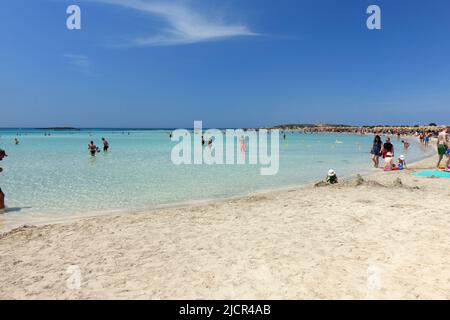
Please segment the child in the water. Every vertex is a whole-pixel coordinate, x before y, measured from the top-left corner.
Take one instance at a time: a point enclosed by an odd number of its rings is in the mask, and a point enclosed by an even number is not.
[[[406,168],[406,160],[404,155],[401,155],[398,160],[398,166],[397,166],[399,170],[407,169]]]
[[[336,172],[334,170],[330,169],[328,172],[327,179],[326,177],[326,182],[329,184],[334,184],[338,183],[338,178]]]
[[[393,158],[393,156],[392,152],[387,152],[384,159],[385,163],[384,168],[385,171],[389,171],[393,169],[394,167]]]

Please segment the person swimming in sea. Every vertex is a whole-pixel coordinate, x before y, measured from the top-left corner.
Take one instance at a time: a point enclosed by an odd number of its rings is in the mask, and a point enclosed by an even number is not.
[[[17,138],[15,138],[15,145],[19,145],[20,143],[19,139]]]
[[[104,138],[102,138],[103,146],[103,151],[106,152],[108,151],[109,147],[109,142]]]
[[[91,156],[95,156],[98,149],[98,148],[94,143],[93,141],[90,141],[90,144],[88,145],[88,149],[90,152]]]
[[[405,150],[409,148],[410,144],[408,141],[402,140],[403,145]]]

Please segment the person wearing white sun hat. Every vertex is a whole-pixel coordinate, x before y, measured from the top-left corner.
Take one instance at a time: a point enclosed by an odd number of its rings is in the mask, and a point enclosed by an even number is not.
[[[338,183],[338,178],[335,171],[331,169],[328,172],[327,179],[326,177],[326,182],[330,184],[334,184]]]
[[[398,160],[398,169],[401,170],[406,169],[406,159],[404,155],[401,155]]]

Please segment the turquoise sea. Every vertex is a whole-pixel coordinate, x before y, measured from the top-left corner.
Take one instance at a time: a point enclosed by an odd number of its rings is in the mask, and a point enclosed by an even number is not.
[[[0,219],[24,222],[37,218],[51,218],[64,219],[75,215],[98,214],[144,210],[164,205],[174,205],[197,201],[244,195],[257,191],[303,184],[323,179],[330,168],[335,170],[340,177],[370,171],[372,167],[370,152],[373,135],[315,134],[286,133],[286,141],[280,133],[280,169],[276,176],[260,176],[260,165],[174,165],[171,161],[171,150],[176,143],[169,139],[169,130],[84,129],[79,131],[56,131],[25,129],[0,129],[0,148],[6,149],[9,156],[0,164],[5,170],[0,175],[0,186],[6,195],[7,211]],[[434,153],[434,148],[426,149],[413,141],[409,150],[404,151],[400,141],[393,137],[397,155],[405,154],[409,163]],[[91,139],[100,147],[102,136],[110,141],[110,151],[91,158],[86,147]],[[21,141],[19,145],[13,144],[16,137]],[[45,136],[43,132],[50,132],[52,136]],[[337,144],[336,139],[343,143]]]

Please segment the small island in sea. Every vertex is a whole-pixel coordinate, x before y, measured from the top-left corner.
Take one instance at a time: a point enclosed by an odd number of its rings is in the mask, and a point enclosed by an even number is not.
[[[46,128],[35,128],[38,130],[45,130],[62,131],[80,131],[80,129],[79,128],[71,127],[48,127]]]

